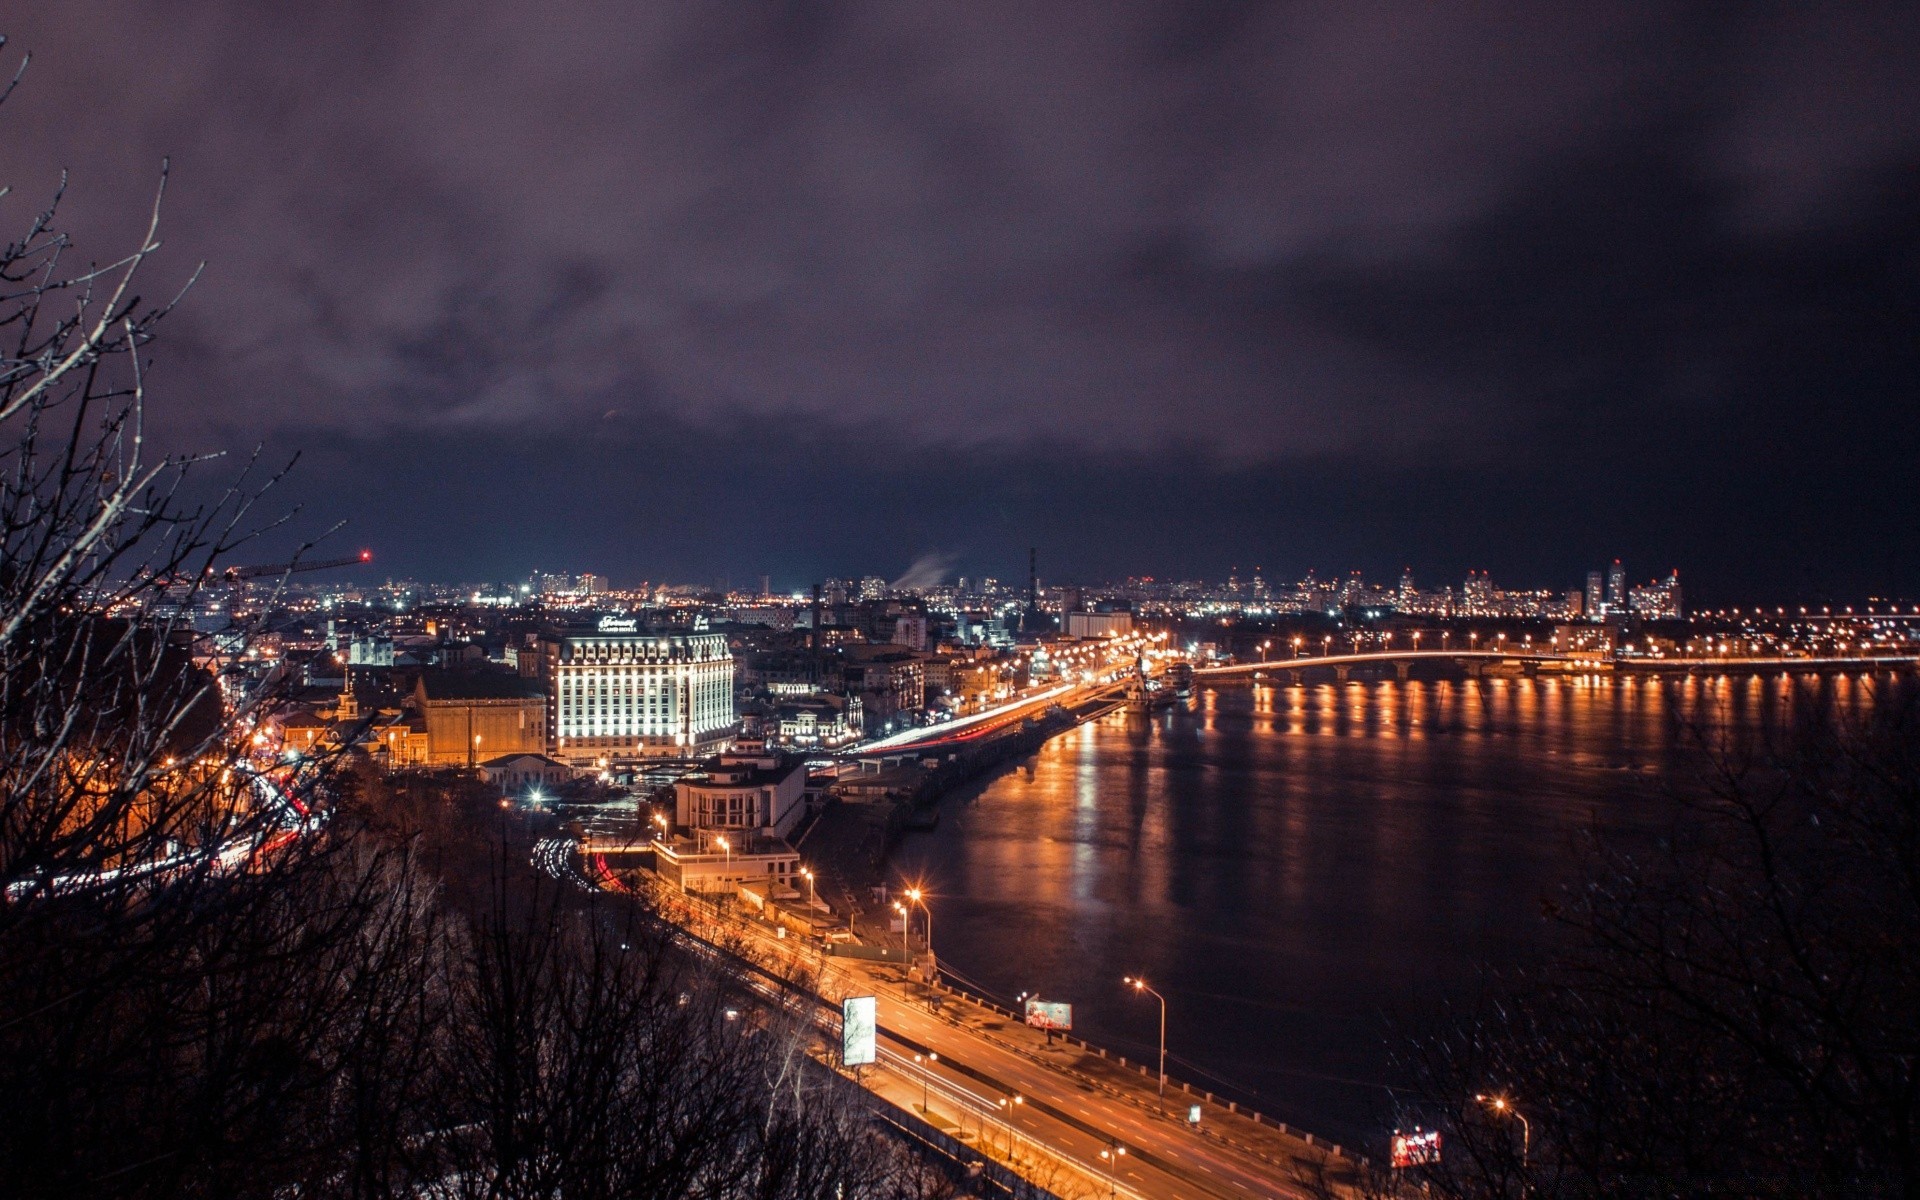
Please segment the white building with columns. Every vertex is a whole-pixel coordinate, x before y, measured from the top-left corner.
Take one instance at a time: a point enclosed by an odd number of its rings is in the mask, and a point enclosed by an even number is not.
[[[559,631],[544,636],[529,664],[545,686],[548,699],[548,741],[555,757],[574,766],[651,757],[702,757],[726,748],[736,731],[734,660],[724,635],[700,632],[642,632],[633,618],[609,615],[587,629]]]

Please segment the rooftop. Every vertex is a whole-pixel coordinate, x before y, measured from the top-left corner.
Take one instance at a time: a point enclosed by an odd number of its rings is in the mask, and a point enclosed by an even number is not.
[[[537,682],[511,673],[499,671],[444,671],[428,670],[421,673],[420,686],[428,701],[496,700],[540,698],[545,694]]]

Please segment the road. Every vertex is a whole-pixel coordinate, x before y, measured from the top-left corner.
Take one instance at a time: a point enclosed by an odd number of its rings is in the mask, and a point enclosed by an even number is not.
[[[868,1074],[867,1085],[898,1106],[900,1078],[945,1094],[932,1113],[989,1141],[994,1128],[1015,1139],[1024,1138],[1070,1165],[1083,1195],[1090,1182],[1109,1181],[1110,1190],[1129,1188],[1141,1196],[1179,1200],[1232,1200],[1310,1195],[1297,1181],[1293,1159],[1306,1164],[1328,1153],[1206,1103],[1202,1130],[1190,1129],[1183,1120],[1191,1096],[1169,1093],[1164,1114],[1158,1110],[1153,1085],[1116,1072],[1109,1062],[1094,1063],[1090,1052],[1055,1051],[1053,1059],[1024,1044],[1031,1036],[992,1010],[942,991],[937,1014],[926,997],[895,977],[899,968],[847,958],[826,958],[797,939],[781,939],[754,922],[722,915],[658,884],[653,891],[659,911],[711,945],[724,947],[785,979],[809,981],[812,992],[835,1009],[846,995],[875,995],[883,1044],[883,1078]],[[1125,1149],[1111,1175],[1101,1152]],[[915,1053],[938,1055],[932,1064],[913,1064]],[[609,878],[597,865],[587,873]]]
[[[1117,1178],[1144,1195],[1210,1200],[1220,1197],[1299,1197],[1307,1193],[1285,1178],[1286,1170],[1188,1132],[1178,1124],[998,1044],[894,994],[879,993],[878,1016],[881,1033],[919,1051],[931,1050],[940,1057],[933,1071],[957,1082],[966,1082],[996,1098],[1020,1096],[1024,1102],[1011,1106],[1013,1127],[1085,1164],[1100,1163],[1099,1152],[1115,1141],[1128,1149]],[[1184,1107],[1169,1097],[1169,1108]]]

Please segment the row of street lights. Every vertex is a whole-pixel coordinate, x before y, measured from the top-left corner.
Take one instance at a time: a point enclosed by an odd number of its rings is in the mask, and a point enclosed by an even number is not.
[[[1122,983],[1138,994],[1150,995],[1158,1001],[1160,1010],[1158,1053],[1158,1095],[1164,1100],[1167,1079],[1166,1062],[1166,1037],[1167,1005],[1165,997],[1142,977],[1125,976]],[[1522,1165],[1526,1165],[1530,1152],[1530,1125],[1526,1118],[1506,1097],[1477,1094],[1474,1099],[1497,1114],[1510,1115],[1520,1122],[1522,1133]],[[1108,1147],[1100,1151],[1100,1157],[1109,1174],[1110,1195],[1117,1195],[1117,1169],[1127,1150],[1114,1139]],[[931,914],[923,889],[915,885],[903,893],[911,903],[920,906],[926,922],[926,952],[931,958]],[[1023,1097],[1016,1095],[997,1101],[1008,1136],[1008,1153],[1012,1155],[1013,1137],[1010,1120],[1014,1108],[1023,1103]],[[923,1073],[923,1114],[927,1111],[927,1084]],[[895,909],[905,917],[909,914],[908,906],[895,902]],[[928,1053],[924,1062],[937,1061],[937,1054]],[[915,1063],[924,1065],[922,1055],[915,1054]]]

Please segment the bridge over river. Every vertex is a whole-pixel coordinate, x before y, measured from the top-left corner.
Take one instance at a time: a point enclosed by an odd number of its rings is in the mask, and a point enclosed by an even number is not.
[[[1392,665],[1403,679],[1418,662],[1438,662],[1456,665],[1476,674],[1493,667],[1533,673],[1543,669],[1561,672],[1772,670],[1805,671],[1911,669],[1920,664],[1920,655],[1847,656],[1843,657],[1739,656],[1726,655],[1687,657],[1636,656],[1611,658],[1579,657],[1526,650],[1478,649],[1414,650],[1410,649],[1300,657],[1193,668],[1195,680],[1219,680],[1312,669],[1331,669],[1344,681],[1355,666]]]

